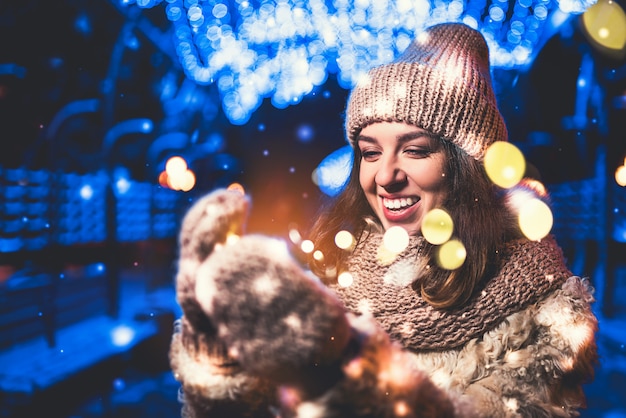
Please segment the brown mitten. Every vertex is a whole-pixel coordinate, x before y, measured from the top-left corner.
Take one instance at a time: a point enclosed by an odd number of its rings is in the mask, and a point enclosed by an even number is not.
[[[185,215],[181,228],[179,240],[180,251],[178,270],[176,280],[177,300],[183,311],[183,316],[178,322],[170,347],[170,363],[175,377],[182,383],[183,407],[183,417],[203,417],[210,411],[213,416],[247,416],[262,417],[269,416],[268,403],[274,399],[275,387],[258,378],[245,373],[237,361],[228,355],[226,345],[218,338],[215,326],[203,311],[198,302],[195,291],[200,266],[215,250],[226,242],[229,236],[242,233],[247,215],[249,203],[247,198],[240,193],[223,190],[218,190],[198,200]]]
[[[212,254],[215,248],[223,245],[230,236],[242,234],[248,214],[249,206],[249,200],[242,193],[220,189],[203,197],[192,206],[183,219],[179,236],[179,258],[176,282],[177,299],[185,315],[194,328],[205,333],[214,334],[215,330],[199,307],[195,293],[195,288],[199,266]]]
[[[199,268],[196,293],[199,304],[217,328],[219,337],[227,343],[231,355],[238,360],[245,370],[281,383],[290,382],[312,383],[317,377],[329,377],[333,369],[339,371],[337,364],[350,338],[350,328],[342,304],[314,277],[305,272],[289,253],[286,244],[281,240],[259,235],[248,235],[225,245],[205,260]]]

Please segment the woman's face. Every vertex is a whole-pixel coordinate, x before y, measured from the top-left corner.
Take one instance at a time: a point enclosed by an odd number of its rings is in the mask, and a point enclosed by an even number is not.
[[[412,236],[420,233],[422,219],[429,210],[441,206],[445,197],[444,182],[444,150],[436,138],[426,130],[404,123],[379,122],[366,126],[357,138],[357,144],[361,153],[361,161],[359,174],[360,184],[371,207],[386,230],[393,226],[401,226]]]

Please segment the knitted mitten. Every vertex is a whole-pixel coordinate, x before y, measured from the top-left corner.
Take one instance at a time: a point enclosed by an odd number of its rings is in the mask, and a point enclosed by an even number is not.
[[[274,398],[275,388],[266,382],[243,371],[240,364],[228,354],[226,345],[218,337],[215,326],[198,304],[195,287],[201,265],[231,234],[243,231],[249,204],[244,195],[233,192],[219,191],[210,194],[197,201],[184,217],[179,238],[180,255],[176,280],[177,300],[183,311],[183,316],[177,323],[170,347],[170,362],[173,373],[182,386],[183,418],[205,417],[210,410],[212,416],[240,416],[269,417],[268,405]]]
[[[184,218],[180,240],[181,249],[177,282],[177,296],[186,320],[182,332],[182,344],[193,348],[209,339],[213,358],[218,351],[224,359],[224,365],[234,363],[248,374],[281,383],[301,380],[303,372],[310,377],[302,386],[320,387],[340,373],[336,364],[350,337],[350,328],[342,305],[318,279],[306,273],[290,254],[284,241],[263,235],[243,235],[249,203],[246,197],[236,191],[217,190],[196,202]]]
[[[309,376],[318,376],[322,379],[332,375],[329,371],[339,359],[350,337],[350,328],[342,305],[318,279],[306,273],[290,254],[285,243],[278,239],[260,235],[245,235],[237,239],[232,239],[217,249],[199,266],[195,291],[198,303],[217,328],[220,339],[226,342],[230,354],[249,372],[281,383],[297,381],[304,372]],[[313,378],[308,382],[314,386]]]

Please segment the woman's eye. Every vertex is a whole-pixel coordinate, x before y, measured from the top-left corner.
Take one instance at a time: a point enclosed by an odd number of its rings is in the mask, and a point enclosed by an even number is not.
[[[367,161],[370,161],[376,158],[379,154],[377,151],[369,150],[364,150],[360,153],[362,154],[362,158]]]
[[[424,158],[432,154],[432,150],[428,148],[410,148],[405,150],[406,153],[411,156],[418,158]]]

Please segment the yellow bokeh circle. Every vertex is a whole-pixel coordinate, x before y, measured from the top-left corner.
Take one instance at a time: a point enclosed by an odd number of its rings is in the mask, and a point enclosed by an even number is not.
[[[442,244],[450,239],[452,235],[454,227],[451,216],[443,209],[436,208],[431,210],[425,215],[421,225],[422,234],[428,242],[434,245]]]
[[[520,208],[519,215],[519,224],[522,232],[528,239],[537,241],[548,235],[553,225],[553,215],[548,205],[539,199],[533,198],[524,203]]]
[[[522,152],[514,145],[508,142],[500,141],[496,141],[488,148],[485,154],[484,163],[487,174],[491,180],[497,185],[503,188],[510,188],[518,184],[524,175],[526,167],[526,162]]]
[[[584,28],[592,39],[603,47],[616,51],[622,51],[626,46],[626,14],[617,1],[609,0],[599,0],[597,3],[589,7],[583,15],[582,20]]]
[[[466,251],[465,247],[461,241],[454,239],[446,242],[438,249],[437,256],[437,261],[440,267],[449,270],[453,270],[459,268],[464,262],[466,258]]]

